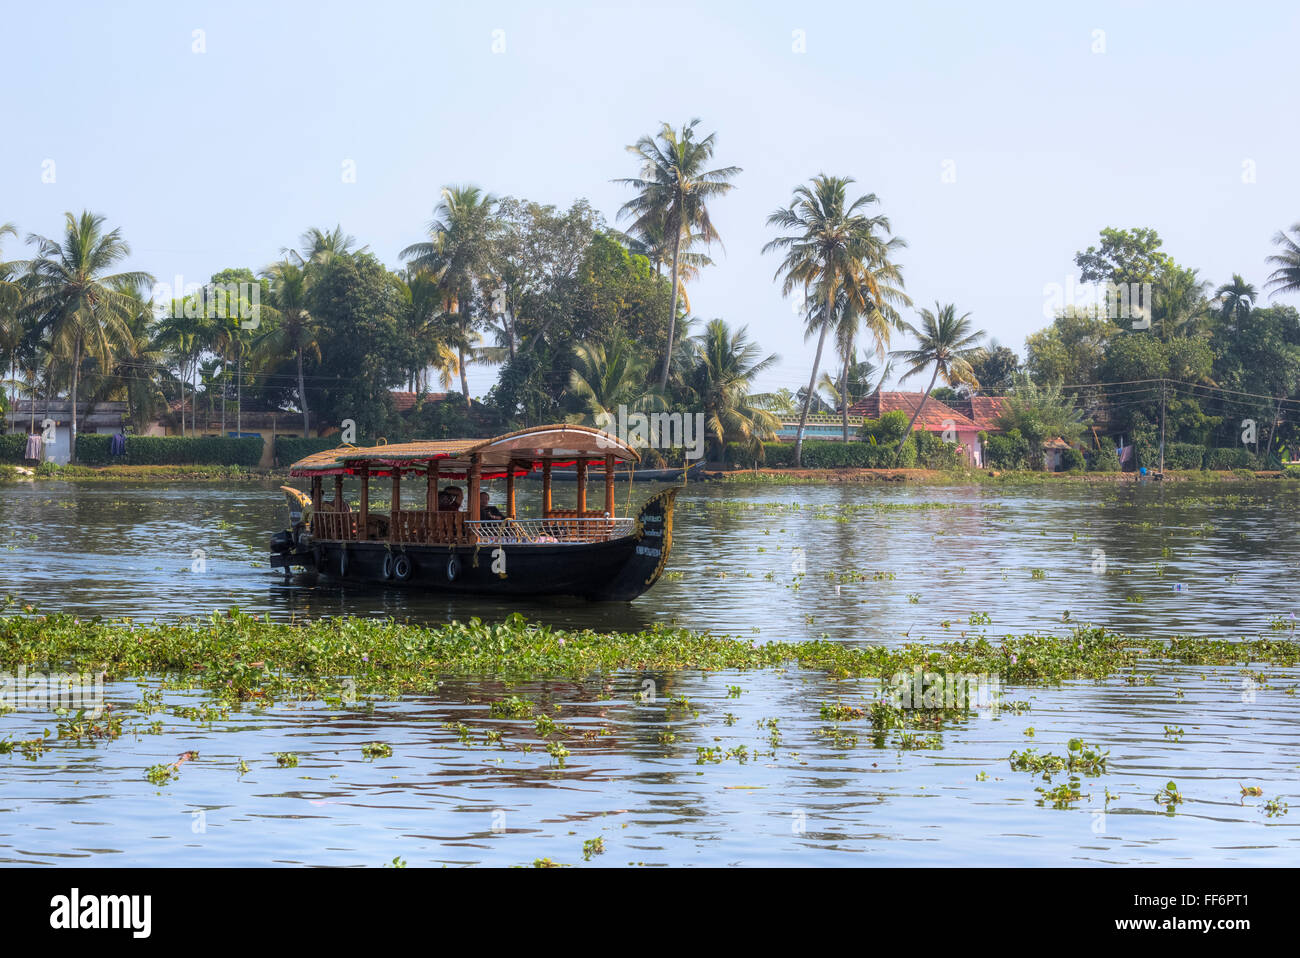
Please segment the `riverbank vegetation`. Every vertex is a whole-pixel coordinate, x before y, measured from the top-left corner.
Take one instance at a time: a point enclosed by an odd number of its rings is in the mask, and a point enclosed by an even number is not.
[[[1218,286],[1167,253],[1155,229],[1105,229],[1074,261],[1093,298],[1047,287],[1049,326],[1027,338],[1024,357],[990,339],[957,304],[940,302],[906,317],[913,304],[902,277],[907,243],[895,230],[883,199],[846,176],[816,175],[767,218],[779,294],[796,300],[796,319],[814,347],[807,387],[759,393],[760,380],[777,364],[743,324],[693,315],[689,289],[727,233],[711,207],[741,182],[741,167],[716,163],[717,135],[692,122],[663,126],[627,147],[639,175],[617,180],[632,193],[611,224],[584,199],[565,209],[468,185],[443,187],[428,222],[390,267],[341,228],[310,228],[274,263],[220,269],[206,282],[173,291],[142,270],[123,270],[132,248],[102,214],[68,212],[58,234],[27,234],[30,259],[0,259],[0,366],[7,375],[0,401],[32,400],[23,433],[36,429],[41,400],[122,401],[133,434],[168,429],[184,437],[241,432],[245,404],[301,422],[301,446],[337,441],[304,437],[354,426],[357,443],[503,432],[514,427],[563,420],[595,423],[616,411],[704,413],[708,458],[743,465],[954,468],[957,452],[931,432],[911,432],[928,401],[960,402],[975,394],[1007,396],[996,426],[982,438],[986,465],[999,470],[1040,470],[1045,442],[1064,438],[1063,469],[1118,471],[1117,444],[1133,449],[1126,464],[1181,469],[1276,468],[1300,447],[1300,315],[1291,305],[1264,305],[1264,295],[1300,292],[1300,224],[1276,234],[1263,289],[1238,273]],[[849,407],[894,377],[894,360],[929,384],[910,422],[849,425]],[[101,465],[108,455],[105,436],[80,435],[72,423],[72,461]],[[177,454],[212,465],[248,465],[245,454],[201,452],[199,444],[241,442],[207,437]],[[839,420],[841,448],[803,439],[812,415]],[[483,396],[470,396],[467,367],[495,366],[496,382]],[[138,464],[177,464],[174,456],[133,438]],[[22,443],[0,442],[0,461],[22,462]],[[793,443],[772,443],[782,421],[796,423]],[[395,388],[415,394],[412,408],[397,408]],[[0,242],[19,236],[13,224],[0,224]]]

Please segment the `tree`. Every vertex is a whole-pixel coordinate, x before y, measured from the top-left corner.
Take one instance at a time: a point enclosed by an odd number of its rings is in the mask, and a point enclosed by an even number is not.
[[[671,249],[671,298],[668,320],[668,337],[659,387],[666,390],[672,360],[681,266],[681,254],[696,238],[709,245],[720,239],[709,214],[708,201],[727,194],[734,186],[729,181],[742,171],[735,166],[706,170],[714,155],[716,132],[696,140],[695,128],[699,120],[693,119],[678,131],[665,122],[656,136],[644,136],[628,148],[642,163],[642,177],[614,181],[636,189],[637,195],[620,208],[618,218],[633,217],[632,230],[651,238],[658,233],[667,239]]]
[[[796,436],[794,463],[800,465],[804,432],[827,334],[830,330],[837,300],[843,297],[843,308],[859,316],[878,311],[887,300],[876,274],[886,267],[892,241],[881,236],[891,231],[887,217],[866,215],[865,208],[879,202],[875,194],[866,194],[849,203],[846,195],[853,178],[818,175],[807,185],[796,187],[790,207],[777,210],[767,218],[768,225],[792,231],[765,244],[763,252],[784,251],[785,255],[775,274],[782,282],[783,296],[799,288],[807,301],[811,292],[815,297],[807,308],[810,316],[819,304],[823,321],[819,323],[818,344]]]
[[[1060,383],[1037,385],[1027,375],[1017,374],[1014,385],[1007,396],[1003,411],[998,418],[998,426],[1009,435],[1014,429],[1029,443],[1033,461],[1041,467],[1044,463],[1043,444],[1049,439],[1059,437],[1069,442],[1077,441],[1084,429],[1082,413],[1076,408],[1073,399],[1063,394]]]
[[[20,270],[20,264],[6,262],[0,258],[0,354],[3,358],[3,367],[9,371],[9,385],[12,398],[17,384],[16,369],[20,351],[27,336],[27,327],[20,314],[22,302],[22,288],[16,278]],[[13,223],[0,223],[0,241],[7,235],[18,236]]]
[[[1270,294],[1300,292],[1300,221],[1291,226],[1289,232],[1295,236],[1287,235],[1287,231],[1278,231],[1271,241],[1280,248],[1280,252],[1270,256],[1265,261],[1277,267],[1266,280],[1266,287],[1271,287]]]
[[[1105,228],[1101,231],[1101,247],[1090,246],[1086,251],[1075,254],[1075,262],[1080,270],[1081,282],[1127,284],[1154,283],[1173,263],[1172,259],[1160,250],[1162,242],[1156,230],[1143,228],[1128,230]]]
[[[574,365],[569,374],[569,392],[581,405],[581,415],[584,420],[599,422],[601,416],[617,416],[620,405],[631,411],[648,412],[667,408],[662,396],[656,389],[646,387],[651,363],[638,352],[635,343],[617,329],[602,341],[580,343],[574,350]]]
[[[28,265],[33,279],[27,307],[40,326],[48,330],[55,353],[70,360],[72,416],[70,434],[70,462],[76,462],[77,412],[78,389],[83,358],[92,357],[106,367],[111,361],[114,348],[129,339],[134,302],[122,289],[140,288],[152,282],[152,276],[139,270],[109,274],[109,270],[130,255],[130,248],[117,229],[104,232],[105,217],[85,211],[78,217],[66,212],[64,235],[59,242],[32,233],[27,240],[38,248],[36,256]]]
[[[444,312],[453,317],[463,343],[470,344],[475,341],[475,327],[479,324],[473,300],[486,278],[491,240],[494,232],[493,213],[497,198],[475,186],[444,187],[428,228],[429,240],[408,246],[400,252],[401,258],[410,260],[413,272],[429,272],[444,294]],[[467,404],[471,403],[466,376],[467,353],[471,350],[462,345],[458,355],[462,392]]]
[[[1000,395],[1011,387],[1015,373],[1019,370],[1019,358],[1013,350],[999,344],[994,340],[969,359],[972,372],[979,385],[979,391],[986,395]]]
[[[941,376],[947,385],[952,386],[962,383],[975,387],[979,386],[970,364],[970,359],[979,353],[978,341],[986,334],[981,330],[973,330],[968,313],[957,316],[954,304],[940,304],[936,302],[934,313],[927,309],[920,310],[921,326],[920,330],[904,321],[903,328],[917,340],[916,348],[897,351],[893,354],[908,366],[901,378],[901,382],[933,365],[934,370],[929,384],[909,423],[907,431],[897,445],[896,454],[900,451],[922,411],[936,382]]]
[[[316,336],[315,321],[308,306],[309,272],[288,258],[265,268],[263,275],[270,280],[268,321],[259,326],[259,333],[253,343],[253,354],[263,361],[271,361],[287,354],[296,361],[297,399],[302,415],[304,437],[310,436],[310,423],[304,373],[304,355],[310,355],[319,360],[320,348]]]
[[[1248,319],[1258,297],[1256,288],[1244,280],[1240,274],[1233,273],[1231,282],[1220,285],[1214,293],[1218,304],[1218,316],[1223,326],[1229,330],[1236,330]]]
[[[1055,381],[1070,385],[1076,385],[1097,382],[1108,345],[1122,331],[1114,323],[1086,307],[1067,306],[1055,318],[1049,328],[1030,335],[1026,340],[1026,371],[1036,383],[1044,384]]]
[[[762,407],[751,394],[754,380],[778,362],[779,358],[775,353],[762,358],[760,346],[749,339],[746,325],[733,331],[721,318],[710,321],[700,335],[692,338],[694,358],[687,384],[704,416],[705,436],[714,460],[722,459],[727,442],[739,442],[753,451],[760,450],[762,442],[775,436],[779,422],[773,414]]]

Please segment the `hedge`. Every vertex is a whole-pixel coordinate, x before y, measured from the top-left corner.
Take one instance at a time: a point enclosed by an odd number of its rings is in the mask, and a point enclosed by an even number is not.
[[[1205,461],[1205,468],[1213,470],[1252,469],[1258,468],[1258,461],[1252,452],[1243,446],[1234,447],[1209,449]]]
[[[1165,468],[1179,470],[1201,470],[1204,465],[1206,452],[1205,447],[1197,444],[1172,442],[1166,444],[1164,459]]]
[[[1121,472],[1121,464],[1115,447],[1106,441],[1100,450],[1092,450],[1087,453],[1087,470],[1094,472]]]
[[[76,452],[76,464],[88,466],[123,465],[213,465],[255,467],[259,464],[263,450],[263,440],[259,438],[231,438],[216,436],[180,437],[127,436],[124,456],[112,456],[108,453],[112,435],[96,434],[82,434],[77,437]]]
[[[22,464],[24,460],[24,455],[26,448],[27,434],[19,432],[0,435],[0,462],[12,464]]]
[[[330,437],[305,437],[277,436],[275,440],[274,456],[277,466],[286,467],[309,455],[319,452],[335,449],[340,445],[341,435],[337,435]]]
[[[845,468],[877,468],[912,467],[917,464],[917,447],[914,438],[904,444],[900,457],[895,458],[895,444],[871,444],[867,442],[853,442],[847,443],[825,440],[804,441],[801,468],[818,469]],[[793,467],[794,443],[763,443],[763,454],[757,465],[769,467]],[[754,466],[755,456],[745,447],[736,443],[728,443],[725,453],[726,464],[739,468]]]

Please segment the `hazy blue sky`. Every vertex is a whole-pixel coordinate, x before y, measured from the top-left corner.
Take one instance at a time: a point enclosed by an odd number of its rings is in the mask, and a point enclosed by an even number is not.
[[[1171,254],[1218,284],[1236,270],[1262,286],[1273,233],[1300,219],[1296,67],[1300,5],[1292,3],[881,4],[800,2],[715,4],[272,2],[7,4],[0,47],[7,79],[0,154],[0,220],[49,235],[59,229],[63,211],[91,208],[123,228],[139,268],[196,282],[229,265],[262,268],[309,225],[342,225],[394,267],[401,247],[421,238],[442,184],[465,183],[563,206],[584,195],[611,221],[628,192],[609,181],[637,172],[624,147],[665,120],[678,124],[694,116],[718,135],[717,163],[743,166],[736,189],[712,211],[726,248],[690,291],[697,316],[742,323],[783,361],[763,387],[806,383],[812,352],[792,309],[772,280],[775,258],[761,255],[767,213],[787,203],[792,187],[820,171],[852,177],[875,194],[910,247],[902,256],[908,291],[919,305],[952,300],[995,338],[1022,351],[1024,336],[1043,325],[1044,286],[1074,277],[1072,257],[1106,226],[1154,226]],[[496,372],[482,368],[471,375],[472,391],[486,391]],[[15,259],[27,250],[9,239],[3,253]],[[355,162],[356,182],[342,182],[347,160]],[[795,52],[795,31],[804,31],[807,52]]]

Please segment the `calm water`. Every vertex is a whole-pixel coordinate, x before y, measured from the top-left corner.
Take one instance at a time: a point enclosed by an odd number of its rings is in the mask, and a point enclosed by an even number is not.
[[[0,754],[0,861],[13,863],[378,865],[399,856],[411,865],[526,864],[543,857],[583,867],[582,843],[602,837],[605,850],[591,865],[1188,863],[1290,864],[1300,852],[1296,671],[1265,666],[1267,685],[1243,695],[1243,670],[1150,663],[1151,684],[1076,682],[1055,689],[1003,687],[1031,710],[946,725],[939,750],[875,749],[865,722],[841,723],[847,739],[818,715],[821,702],[869,699],[878,686],[802,672],[641,675],[521,685],[449,680],[438,695],[376,704],[373,713],[285,707],[237,710],[205,726],[165,712],[128,718],[127,726],[162,720],[161,734],[131,734],[97,747],[60,741],[34,761]],[[662,620],[762,640],[817,638],[864,644],[1067,628],[1063,621],[1100,623],[1137,635],[1253,636],[1300,608],[1293,585],[1300,555],[1296,490],[1261,484],[1030,487],[713,487],[702,483],[680,497],[670,577],[633,604],[536,603],[521,612],[560,625],[634,630]],[[279,619],[346,613],[433,622],[516,611],[493,603],[285,579],[266,566],[266,538],[285,521],[276,485],[36,484],[5,485],[0,496],[0,591],[47,608],[140,619],[181,617],[234,607]],[[1040,778],[1008,769],[1008,753],[1028,746],[1061,754],[1074,735],[1111,750],[1108,773],[1082,780],[1085,799],[1070,811],[1038,806]],[[489,718],[487,702],[526,694],[574,730],[565,768],[538,749],[527,754],[484,743],[488,728],[518,742],[530,723]],[[0,717],[0,738],[27,739],[56,721],[49,713],[19,711]],[[201,753],[169,786],[150,785],[143,770],[190,749]],[[1186,800],[1168,817],[1152,796],[1173,778]],[[123,682],[106,690],[118,708],[139,702],[142,688]],[[394,747],[391,758],[363,759],[360,744],[378,740]],[[1278,796],[1296,809],[1269,817],[1262,803]],[[167,693],[168,706],[201,703],[196,693]],[[297,768],[277,768],[273,752],[298,754]],[[655,702],[636,700],[647,679],[655,682]],[[696,763],[700,747],[717,749],[718,762]],[[1242,784],[1263,787],[1263,798],[1241,798]],[[468,742],[443,723],[465,723]]]

